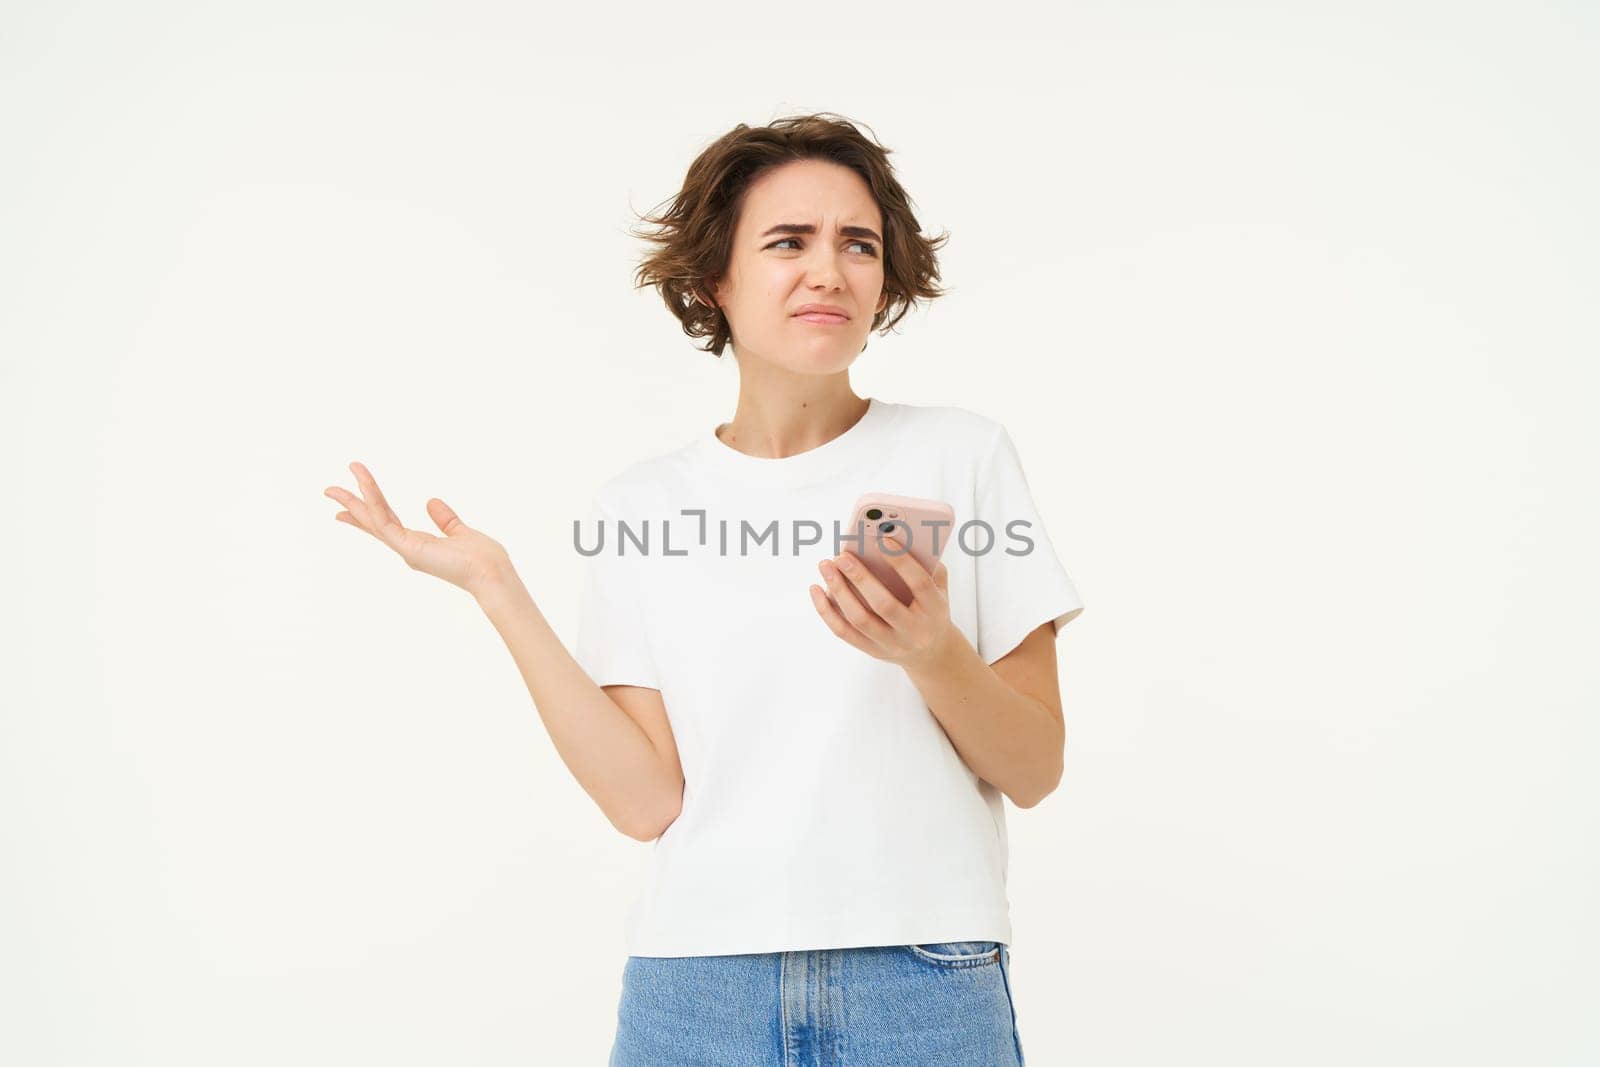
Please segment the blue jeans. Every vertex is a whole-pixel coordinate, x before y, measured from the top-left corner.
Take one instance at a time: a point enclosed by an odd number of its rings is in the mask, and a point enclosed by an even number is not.
[[[608,1067],[979,1067],[1020,1067],[1024,1063],[1010,988],[1009,948],[992,940],[930,944],[712,956],[628,958],[624,969],[618,1023]]]

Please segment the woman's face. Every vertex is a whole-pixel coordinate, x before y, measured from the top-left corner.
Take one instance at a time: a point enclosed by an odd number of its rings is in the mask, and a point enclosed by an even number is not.
[[[806,160],[785,164],[762,175],[748,187],[734,237],[727,273],[715,288],[715,298],[728,319],[737,357],[753,357],[797,373],[830,374],[846,369],[864,349],[874,315],[884,307],[882,215],[863,178],[848,168],[824,161]],[[801,309],[811,303],[839,308],[846,318],[813,320],[801,317]]]

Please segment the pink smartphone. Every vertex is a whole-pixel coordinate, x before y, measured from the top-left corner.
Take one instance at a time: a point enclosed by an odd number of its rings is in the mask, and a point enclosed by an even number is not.
[[[954,535],[954,512],[952,506],[942,501],[880,493],[867,493],[858,498],[849,523],[841,532],[842,536],[861,537],[861,542],[843,540],[840,547],[857,555],[874,576],[905,605],[914,600],[910,590],[896,571],[890,555],[909,555],[931,574],[944,549]],[[891,535],[902,543],[898,552],[882,542],[879,535]]]

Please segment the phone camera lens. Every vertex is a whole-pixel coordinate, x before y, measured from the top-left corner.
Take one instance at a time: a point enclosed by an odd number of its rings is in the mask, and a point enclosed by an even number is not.
[[[879,528],[880,534],[891,534],[895,528],[895,524],[891,522],[886,522],[881,524]]]
[[[875,521],[881,518],[883,513],[880,509],[874,508],[866,510],[865,515],[867,519]]]

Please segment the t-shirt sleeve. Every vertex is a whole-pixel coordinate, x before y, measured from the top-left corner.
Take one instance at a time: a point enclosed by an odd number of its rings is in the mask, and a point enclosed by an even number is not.
[[[978,469],[976,490],[977,516],[993,530],[994,539],[989,551],[974,556],[977,610],[977,650],[985,663],[992,664],[1014,650],[1037,627],[1050,621],[1054,633],[1083,610],[1084,605],[1071,579],[1060,562],[1039,515],[1010,434],[1000,427]],[[968,544],[981,545],[982,531],[970,533]]]
[[[586,552],[594,548],[604,529],[602,550],[584,559],[584,579],[578,633],[572,656],[598,686],[621,684],[660,689],[659,678],[647,638],[644,609],[635,568],[639,560],[636,547],[629,545],[628,556],[618,556],[620,540],[614,515],[597,500],[591,503],[589,515],[578,532],[578,542]]]

